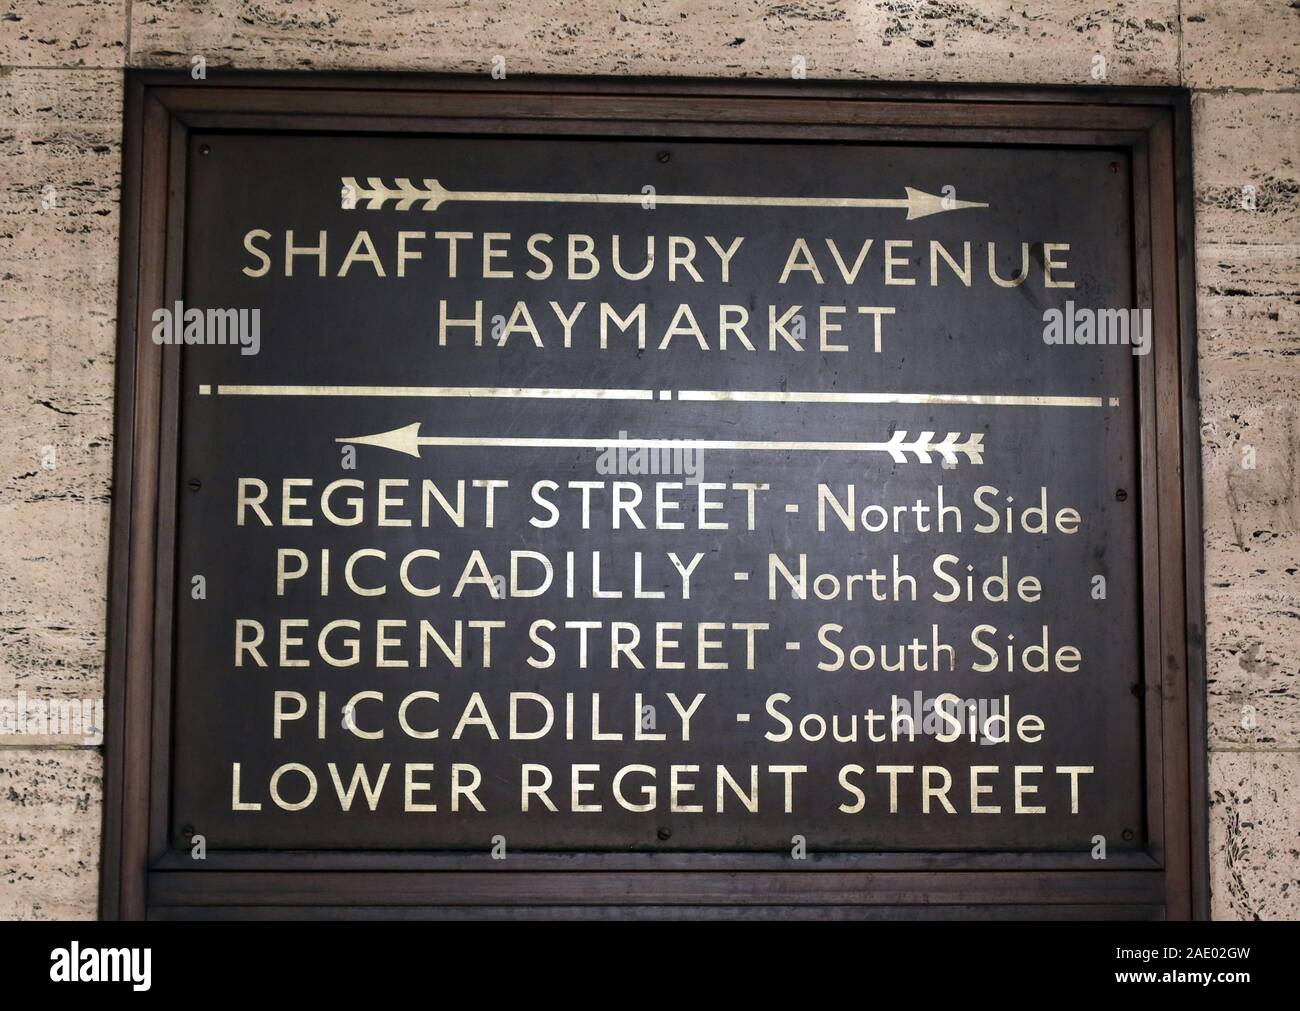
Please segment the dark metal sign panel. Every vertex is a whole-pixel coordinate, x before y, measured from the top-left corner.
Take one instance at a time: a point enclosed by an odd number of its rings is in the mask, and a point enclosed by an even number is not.
[[[586,96],[530,85],[509,103],[468,84],[274,91],[239,76],[208,90],[137,79],[141,228],[123,313],[145,419],[135,416],[136,505],[118,519],[153,551],[150,755],[118,740],[124,790],[134,761],[152,770],[147,803],[110,822],[110,849],[135,821],[147,836],[154,911],[298,905],[693,904],[876,903],[901,911],[918,896],[912,871],[935,869],[925,901],[963,909],[1108,903],[1113,915],[1190,915],[1199,855],[1185,797],[1200,772],[1194,663],[1183,634],[1200,623],[1181,522],[1196,509],[1180,482],[1190,322],[1174,256],[1173,109],[1163,93],[1138,93],[1131,104],[936,102],[959,128],[936,132],[914,104],[829,89],[818,103],[760,92],[705,99],[682,88]],[[105,896],[119,914],[141,913],[138,863]],[[466,880],[466,869],[510,875],[511,899]],[[550,871],[576,867],[597,875],[578,899]],[[789,898],[811,872],[821,897]],[[142,626],[120,610],[119,644]],[[743,890],[720,872],[753,870]],[[140,510],[156,494],[156,530]]]

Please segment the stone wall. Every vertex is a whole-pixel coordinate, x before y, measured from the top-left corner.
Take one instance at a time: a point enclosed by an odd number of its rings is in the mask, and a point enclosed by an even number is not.
[[[96,698],[102,695],[108,529],[111,488],[113,371],[123,66],[189,66],[198,55],[211,67],[481,71],[501,54],[510,73],[788,77],[794,57],[804,57],[810,78],[1091,84],[1098,53],[1112,85],[1185,85],[1193,90],[1210,704],[1210,798],[1213,914],[1221,918],[1300,918],[1300,473],[1300,4],[1284,0],[866,0],[859,3],[738,0],[519,0],[511,5],[475,0],[426,4],[370,0],[5,0],[0,13],[0,414],[6,435],[0,453],[0,697]],[[5,737],[0,740],[0,917],[92,917],[96,912],[102,757],[97,746]]]

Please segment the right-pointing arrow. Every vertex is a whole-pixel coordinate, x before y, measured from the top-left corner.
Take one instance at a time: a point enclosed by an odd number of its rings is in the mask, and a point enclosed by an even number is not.
[[[423,211],[434,212],[447,202],[622,204],[643,205],[650,201],[655,205],[766,207],[810,207],[852,209],[906,209],[908,221],[952,210],[989,207],[987,203],[934,195],[908,186],[904,187],[906,196],[901,198],[665,194],[556,192],[536,191],[459,191],[446,189],[436,179],[426,178],[417,183],[406,177],[398,177],[391,187],[378,177],[367,177],[363,186],[355,177],[344,177],[341,181],[351,208],[363,202],[367,210],[380,210],[391,202],[393,211],[409,211],[418,205]]]

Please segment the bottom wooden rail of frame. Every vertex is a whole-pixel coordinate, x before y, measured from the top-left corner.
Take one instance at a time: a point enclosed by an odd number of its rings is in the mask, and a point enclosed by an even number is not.
[[[647,906],[700,907],[987,906],[1111,907],[1117,917],[1121,908],[1164,907],[1165,876],[1160,870],[1011,872],[989,871],[897,872],[809,871],[514,871],[504,870],[466,872],[153,872],[148,879],[148,903],[151,916],[186,907],[290,907],[322,904],[355,907],[526,907]]]

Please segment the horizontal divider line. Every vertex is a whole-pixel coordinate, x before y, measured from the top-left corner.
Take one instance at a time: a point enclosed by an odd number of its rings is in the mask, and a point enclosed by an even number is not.
[[[566,388],[412,386],[289,385],[222,385],[214,387],[218,396],[312,396],[501,399],[556,399],[646,401],[727,402],[910,405],[1068,407],[1100,408],[1107,405],[1107,398],[1082,396],[788,391],[739,391]],[[201,384],[200,395],[208,395],[214,388]],[[1109,406],[1118,406],[1118,398],[1110,397]]]
[[[677,393],[677,399],[684,401],[738,402],[773,402],[883,404],[925,404],[948,405],[1100,407],[1105,405],[1104,398],[1036,395],[935,394],[775,391],[710,391],[682,390]]]
[[[345,386],[283,385],[217,385],[217,395],[230,396],[362,396],[385,397],[439,398],[603,399],[618,400],[654,400],[654,390],[628,389],[557,388],[415,386]]]

